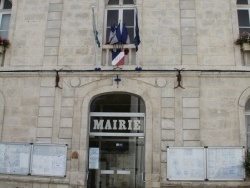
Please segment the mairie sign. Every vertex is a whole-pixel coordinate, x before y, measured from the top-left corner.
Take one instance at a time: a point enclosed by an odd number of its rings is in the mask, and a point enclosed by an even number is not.
[[[101,130],[114,130],[112,131],[118,130],[120,131],[125,130],[135,130],[133,131],[141,130],[142,126],[141,124],[141,120],[140,119],[136,119],[132,120],[131,119],[127,120],[123,119],[111,119],[113,120],[107,119],[93,119],[92,130],[93,132]]]

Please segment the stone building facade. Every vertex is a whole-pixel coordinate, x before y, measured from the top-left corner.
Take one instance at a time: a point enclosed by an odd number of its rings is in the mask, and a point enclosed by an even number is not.
[[[250,181],[169,181],[167,169],[167,147],[202,147],[207,146],[230,147],[247,147],[247,119],[247,103],[250,96],[250,71],[248,53],[235,43],[239,35],[238,10],[240,6],[235,0],[138,0],[127,1],[105,0],[12,0],[7,36],[12,45],[1,54],[0,81],[0,143],[32,143],[67,144],[67,154],[66,177],[42,176],[32,176],[9,174],[0,174],[0,188],[36,188],[139,187],[151,188],[170,187],[212,187],[218,186],[225,187],[250,186]],[[127,8],[133,12],[133,21],[131,42],[122,47],[129,51],[125,58],[125,65],[118,67],[112,66],[111,50],[118,47],[106,43],[110,29],[107,20],[109,16],[116,15],[114,12],[109,14],[108,10],[122,10],[118,13],[118,22],[125,20]],[[124,116],[141,121],[142,132],[110,131],[98,133],[91,129],[92,117],[114,121],[120,112]],[[101,144],[111,146],[100,150],[99,174],[89,170],[89,153],[92,146],[96,147],[97,139]],[[136,53],[133,41],[137,12],[141,41]],[[102,47],[97,46],[93,33],[94,24]],[[132,165],[133,171],[125,170],[135,160],[141,164],[140,168]],[[136,154],[135,148],[141,144],[141,155]],[[120,149],[113,151],[111,147],[124,147]],[[124,112],[122,105],[129,106]],[[122,164],[126,164],[120,170],[118,166]],[[102,125],[96,119],[99,129]],[[111,126],[104,123],[104,129]],[[140,178],[145,182],[137,184]],[[5,3],[9,0],[1,0],[1,4]],[[93,15],[96,21],[93,25]],[[5,11],[2,7],[1,14]],[[77,157],[72,156],[76,153]]]

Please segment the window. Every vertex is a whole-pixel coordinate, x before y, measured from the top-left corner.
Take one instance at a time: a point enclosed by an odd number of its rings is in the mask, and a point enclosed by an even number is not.
[[[12,4],[11,0],[0,0],[0,37],[4,38],[8,38],[8,31],[10,19],[11,13]]]
[[[104,44],[109,44],[110,42],[110,34],[111,28],[113,25],[116,29],[120,23],[120,30],[122,34],[124,28],[127,28],[128,38],[124,43],[127,44],[132,44],[133,42],[134,37],[135,21],[135,7],[134,0],[109,0],[107,3],[106,7],[105,24],[105,31]]]
[[[117,94],[108,94],[100,96],[96,98],[92,101],[91,108],[91,112],[117,112],[115,113],[124,112],[131,112],[135,113],[139,112],[141,113],[145,113],[145,105],[142,99],[135,95],[126,94],[122,94],[121,93]]]
[[[247,147],[249,151],[250,147],[250,99],[249,99],[246,104],[245,109],[246,120],[247,128],[246,127],[247,135]]]
[[[110,65],[114,66],[129,65],[137,65],[136,59],[136,55],[137,47],[134,43],[136,22],[136,17],[137,11],[135,3],[136,3],[136,0],[105,0],[106,6],[105,8],[104,27],[102,51],[102,65],[107,66],[111,66]],[[119,62],[115,60],[122,60]]]
[[[237,13],[238,11],[238,15],[239,29],[240,33],[246,32],[250,33],[250,0],[237,0],[238,9]]]

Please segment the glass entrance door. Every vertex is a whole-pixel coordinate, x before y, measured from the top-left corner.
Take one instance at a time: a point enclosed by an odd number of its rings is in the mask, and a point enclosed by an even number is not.
[[[116,137],[114,136],[110,137],[92,136],[89,141],[89,160],[88,183],[88,188],[143,188],[145,175],[144,170],[144,137]]]
[[[144,170],[145,158],[144,146],[145,120],[145,102],[138,96],[125,93],[109,93],[98,96],[91,102],[89,117],[89,150],[87,184],[89,188],[145,188],[144,182],[145,176]]]

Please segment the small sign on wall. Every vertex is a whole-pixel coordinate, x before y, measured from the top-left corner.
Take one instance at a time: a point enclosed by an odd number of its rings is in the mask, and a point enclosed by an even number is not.
[[[89,169],[99,169],[99,148],[89,148]]]

